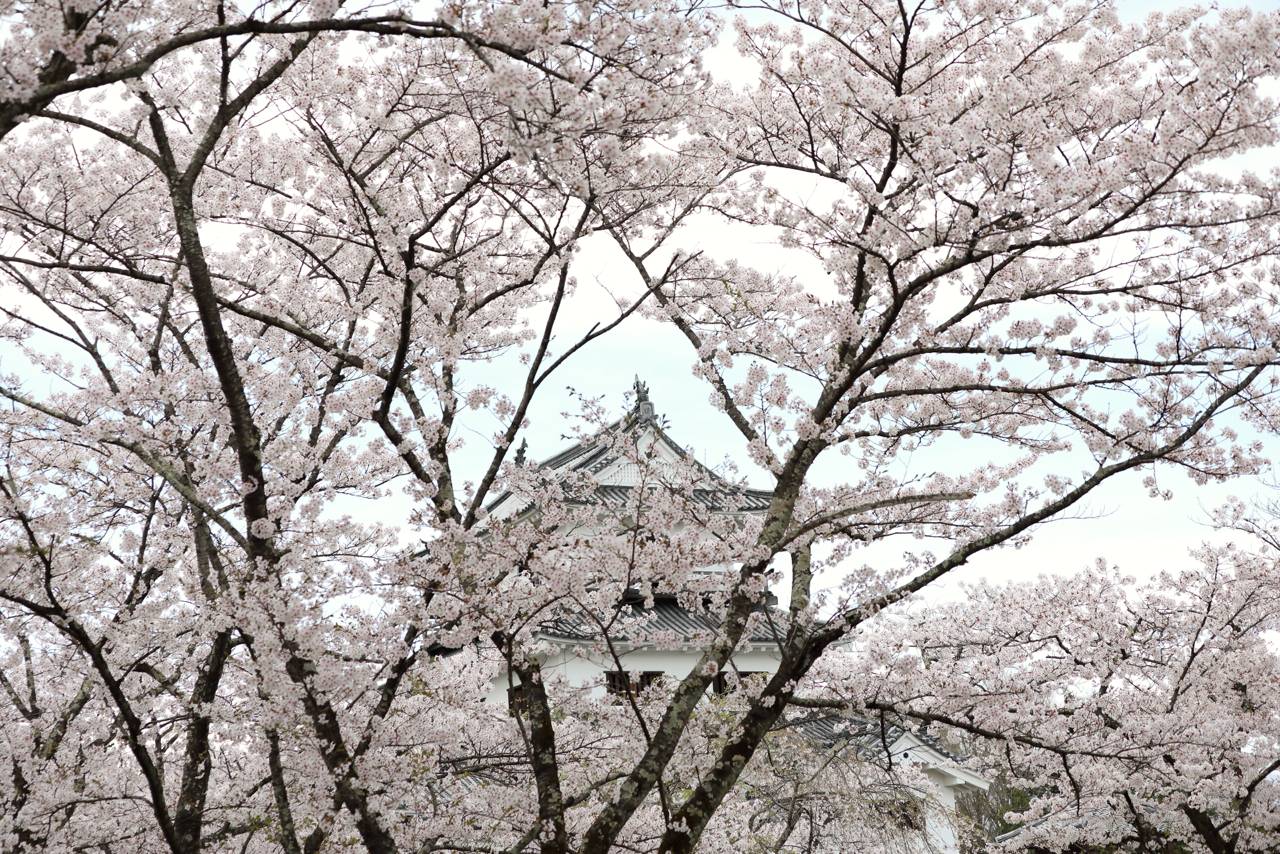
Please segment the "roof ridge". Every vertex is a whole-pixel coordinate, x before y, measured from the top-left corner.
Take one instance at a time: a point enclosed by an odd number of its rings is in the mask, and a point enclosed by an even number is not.
[[[637,377],[634,386],[635,404],[629,412],[538,462],[527,462],[527,442],[522,443],[516,457],[516,463],[549,473],[556,472],[585,471],[595,475],[624,457],[624,453],[617,450],[616,441],[651,430],[656,442],[662,443],[675,458],[688,465],[706,481],[706,485],[694,487],[696,491],[742,496],[746,501],[738,510],[748,512],[762,512],[772,498],[773,491],[735,483],[701,461],[673,438],[668,430],[666,417],[655,414],[648,386]],[[513,497],[513,492],[506,490],[486,504],[485,511],[491,512]],[[601,483],[599,489],[625,489],[627,484]]]

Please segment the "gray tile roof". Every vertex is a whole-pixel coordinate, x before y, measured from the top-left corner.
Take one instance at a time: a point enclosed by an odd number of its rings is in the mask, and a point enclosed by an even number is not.
[[[901,726],[886,722],[883,726],[879,720],[826,712],[796,714],[786,718],[777,726],[778,730],[792,729],[802,734],[812,741],[831,747],[852,743],[859,750],[884,750],[887,745],[891,746],[905,731]]]
[[[625,437],[650,431],[678,457],[695,465],[705,477],[706,487],[693,490],[693,498],[707,509],[718,512],[736,512],[759,513],[767,510],[772,497],[772,491],[739,488],[697,461],[669,435],[660,419],[649,410],[638,408],[603,428],[600,433],[575,443],[534,466],[538,469],[550,473],[586,472],[592,474],[599,473],[620,456],[609,437]],[[601,484],[593,496],[571,500],[572,504],[623,507],[629,499],[632,487],[624,485]],[[504,492],[487,503],[486,510],[491,511],[513,497],[510,492]],[[523,512],[529,509],[527,502],[516,511]]]
[[[862,755],[881,755],[907,732],[951,761],[962,762],[961,758],[945,747],[933,734],[922,728],[909,729],[900,723],[884,718],[870,718],[844,713],[819,711],[794,714],[784,719],[775,729],[794,729],[814,741],[830,747],[851,744]]]
[[[683,642],[697,641],[714,632],[720,625],[719,618],[705,610],[692,610],[684,607],[668,597],[658,597],[650,609],[638,604],[628,603],[622,605],[624,619],[609,632],[612,640],[641,645],[654,636],[674,634]],[[541,632],[547,637],[564,640],[587,641],[602,640],[599,627],[584,615],[568,614],[541,623]],[[777,616],[771,624],[767,621],[761,622],[746,640],[751,643],[776,643],[781,641],[785,633],[782,612],[774,610]]]
[[[736,490],[730,487],[720,489],[694,489],[691,494],[694,501],[706,509],[718,512],[762,512],[767,510],[772,497],[772,493],[760,490]],[[611,507],[625,507],[631,499],[634,487],[622,485],[602,485],[596,489],[590,498],[571,500],[570,503],[589,505],[601,505]]]

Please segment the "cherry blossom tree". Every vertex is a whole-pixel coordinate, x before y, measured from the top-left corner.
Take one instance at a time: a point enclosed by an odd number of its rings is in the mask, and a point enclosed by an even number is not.
[[[476,625],[453,626],[466,601],[434,602],[439,574],[459,593],[450,542],[464,549],[510,441],[500,441],[478,489],[464,497],[454,490],[449,444],[457,411],[490,409],[514,435],[534,392],[563,359],[635,311],[634,302],[567,352],[548,357],[575,240],[602,225],[576,194],[625,191],[630,182],[665,184],[681,166],[649,158],[643,143],[665,133],[699,83],[695,59],[707,25],[681,8],[574,6],[549,12],[512,7],[456,10],[460,26],[486,14],[537,59],[487,55],[465,39],[403,43],[362,63],[342,63],[342,45],[314,35],[221,40],[171,58],[116,104],[45,116],[45,138],[14,147],[8,166],[6,269],[16,293],[5,332],[38,372],[60,377],[63,363],[79,366],[46,400],[34,400],[9,377],[7,517],[13,525],[11,603],[47,629],[39,638],[22,618],[26,666],[55,680],[57,656],[89,656],[87,696],[32,695],[17,711],[34,733],[12,761],[46,763],[15,774],[12,834],[34,848],[146,840],[177,852],[228,844],[265,828],[254,798],[270,793],[272,839],[289,850],[315,849],[333,834],[355,833],[369,850],[396,850],[396,836],[360,766],[389,731],[378,726],[440,641]],[[442,558],[415,563],[392,527],[333,517],[344,492],[377,500],[406,472]],[[48,766],[60,743],[38,723],[47,706],[130,769],[90,781]],[[457,389],[458,366],[530,340],[541,341],[513,400],[481,386]],[[43,486],[26,479],[38,462],[23,451],[32,415],[73,432],[51,444],[71,454]],[[382,599],[388,625],[362,642],[348,632],[369,616],[354,601],[366,594]],[[33,341],[53,319],[79,341],[77,357]],[[387,798],[408,772],[392,751],[375,765],[394,774],[376,785]],[[100,413],[93,399],[109,400],[115,426],[84,444]],[[314,802],[290,784],[309,789],[319,773],[330,789]],[[79,176],[47,167],[64,156],[78,161]],[[225,225],[232,244],[220,251],[209,224]],[[546,323],[532,331],[523,310],[541,306]],[[87,551],[63,564],[63,536]],[[121,515],[101,529],[88,520],[115,507]],[[226,718],[220,699],[249,706]],[[302,714],[304,752],[291,742]],[[344,682],[356,690],[340,699],[329,692]],[[315,285],[328,275],[329,306]],[[254,720],[250,742],[234,735]],[[72,510],[65,487],[86,502]],[[86,475],[101,488],[72,486]]]
[[[1162,575],[1139,586],[1105,566],[1049,582],[973,589],[968,602],[933,611],[924,625],[900,625],[868,642],[865,654],[840,676],[851,705],[901,712],[919,721],[950,726],[997,745],[990,759],[1033,795],[1029,807],[1014,817],[1027,825],[1007,843],[1011,850],[1060,850],[1112,846],[1142,850],[1264,851],[1275,846],[1280,782],[1278,655],[1273,641],[1278,613],[1275,552],[1252,553],[1236,548],[1204,548],[1194,569]],[[856,668],[867,681],[850,678]]]
[[[683,806],[662,847],[678,851],[694,843],[815,660],[857,626],[991,548],[1072,507],[1107,478],[1156,462],[1181,466],[1202,481],[1255,467],[1248,447],[1219,445],[1212,421],[1229,407],[1266,430],[1274,330],[1265,290],[1273,273],[1275,185],[1249,175],[1233,180],[1203,168],[1238,141],[1247,147],[1274,140],[1274,103],[1259,99],[1238,115],[1235,84],[1272,75],[1275,19],[1225,13],[1217,26],[1195,25],[1184,14],[1124,27],[1105,3],[1060,8],[989,3],[973,7],[854,3],[772,8],[792,26],[741,26],[740,48],[761,67],[761,85],[736,103],[718,130],[728,153],[750,168],[716,204],[814,258],[827,280],[760,274],[703,258],[658,297],[663,313],[695,345],[704,374],[758,461],[776,476],[775,501],[729,603],[722,639],[705,654],[711,667],[725,663],[751,605],[750,582],[780,549],[793,553],[790,605],[794,623],[780,668],[742,720],[742,730]],[[810,611],[814,565],[805,548],[820,536],[832,538],[837,562],[868,541],[906,532],[943,541],[942,551],[911,554],[903,565],[847,573],[834,617]],[[848,477],[820,490],[810,477],[819,458],[849,457]],[[903,482],[903,456],[934,446],[940,471]],[[682,707],[706,686],[695,674],[682,684],[666,722],[678,733]],[[651,282],[650,247],[618,238],[642,277]],[[1086,450],[1090,467],[1045,467],[1071,450]],[[627,813],[625,797],[592,828],[602,835]],[[782,174],[803,176],[805,192],[788,194]],[[1011,458],[1000,447],[1022,455],[1009,466],[962,461]]]
[[[735,20],[739,49],[759,77],[745,89],[712,80],[700,64],[720,23],[696,3],[450,4],[430,21],[380,9],[265,8],[106,6],[72,14],[30,4],[6,41],[5,134],[0,181],[4,297],[0,499],[5,844],[13,849],[374,851],[829,850],[896,843],[877,818],[907,773],[777,749],[801,685],[807,702],[846,702],[826,668],[834,648],[982,552],[1015,542],[1126,472],[1178,467],[1204,482],[1259,470],[1261,445],[1240,435],[1274,423],[1276,181],[1213,167],[1276,139],[1277,107],[1260,89],[1275,74],[1276,17],[1178,14],[1123,26],[1108,3],[965,2],[745,4]],[[689,342],[698,373],[752,460],[773,475],[768,512],[754,525],[709,514],[693,499],[701,469],[657,470],[638,448],[621,447],[654,489],[636,491],[617,537],[581,536],[598,518],[588,477],[554,478],[509,456],[549,376],[637,317],[658,321]],[[712,608],[718,620],[690,674],[611,706],[549,669],[537,627],[559,617],[586,620],[607,655],[627,591],[659,588]],[[787,595],[774,612],[779,669],[718,705],[704,695],[761,617],[771,584]],[[566,320],[586,242],[613,247],[616,308],[579,330]],[[1233,808],[1226,792],[1187,804],[1245,851],[1273,831]],[[780,242],[787,268],[753,267],[703,239],[709,222],[745,241]],[[857,567],[859,550],[896,535],[919,543],[899,564]],[[537,513],[489,520],[484,507],[505,489],[528,496]],[[984,720],[999,738],[1032,731],[1037,708]],[[498,673],[522,690],[513,712],[482,701]],[[1046,737],[1017,759],[1046,778],[1057,754]],[[1043,637],[1008,644],[1008,662],[1039,668]],[[413,503],[409,517],[359,511],[398,496]],[[1123,595],[1095,579],[1078,582],[1091,602]],[[1164,797],[1156,782],[1135,792],[1136,816]],[[888,686],[885,714],[919,711]],[[588,433],[608,419],[588,400]],[[711,577],[693,570],[729,562],[737,570]],[[1163,805],[1150,827],[1173,834]],[[1045,691],[1072,678],[1049,668]]]
[[[324,33],[361,33],[411,39],[460,41],[478,53],[538,62],[530,56],[533,44],[521,39],[515,21],[503,13],[502,5],[472,9],[463,23],[459,9],[446,6],[437,17],[419,18],[408,8],[379,3],[345,4],[341,2],[267,3],[247,5],[106,0],[98,4],[66,4],[38,0],[0,5],[6,28],[0,35],[0,64],[5,70],[0,87],[0,139],[61,97],[142,78],[157,64],[179,51],[206,43],[273,35],[303,36]]]

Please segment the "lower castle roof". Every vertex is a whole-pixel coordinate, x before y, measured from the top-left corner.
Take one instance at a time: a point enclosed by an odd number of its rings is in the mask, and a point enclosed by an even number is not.
[[[648,609],[639,602],[625,602],[621,607],[623,618],[610,631],[611,640],[634,644],[642,644],[656,638],[668,639],[674,634],[680,643],[692,642],[714,633],[720,626],[720,618],[704,609],[694,610],[680,605],[673,597],[659,595]],[[569,613],[543,622],[540,626],[540,634],[553,639],[587,642],[602,640],[599,626],[585,615]],[[745,639],[752,644],[774,644],[783,642],[785,633],[780,623],[764,618]]]

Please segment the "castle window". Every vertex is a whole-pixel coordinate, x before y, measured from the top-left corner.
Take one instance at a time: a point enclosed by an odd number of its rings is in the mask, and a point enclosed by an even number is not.
[[[616,696],[622,696],[629,692],[637,693],[658,683],[666,674],[662,671],[605,671],[605,687],[608,694]]]
[[[639,676],[638,687],[642,691],[660,682],[665,675],[663,671],[642,671]]]
[[[727,672],[722,670],[717,673],[712,682],[712,691],[718,695],[724,695],[731,692],[750,677],[757,676],[768,676],[767,671],[745,671]]]
[[[507,701],[508,709],[511,714],[522,714],[526,711],[527,705],[526,687],[522,684],[518,684],[508,688],[507,693]]]
[[[605,682],[606,692],[611,695],[620,696],[626,694],[629,682],[629,673],[626,671],[605,671]]]

